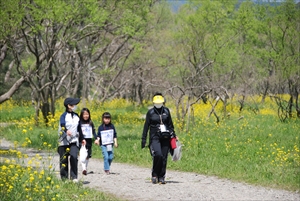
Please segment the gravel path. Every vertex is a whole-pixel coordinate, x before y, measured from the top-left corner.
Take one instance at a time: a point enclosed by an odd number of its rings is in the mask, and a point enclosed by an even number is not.
[[[92,158],[89,163],[87,172],[91,171],[95,172],[84,177],[81,173],[81,166],[79,163],[79,180],[84,183],[84,187],[89,187],[104,192],[109,192],[123,199],[132,200],[271,200],[300,200],[300,193],[291,192],[283,190],[272,189],[235,182],[225,179],[191,173],[167,170],[166,180],[168,184],[162,185],[150,183],[151,168],[143,168],[131,165],[113,162],[111,168],[111,174],[109,175],[104,174],[103,169],[103,164],[102,160]],[[0,149],[6,149],[12,144],[3,139],[0,142]],[[58,153],[52,158],[57,174],[58,172]],[[38,152],[32,149],[25,149],[29,156],[33,156]],[[38,154],[43,155],[43,153]]]

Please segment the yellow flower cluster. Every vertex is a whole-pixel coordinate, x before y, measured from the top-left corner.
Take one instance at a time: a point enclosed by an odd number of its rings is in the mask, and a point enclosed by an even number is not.
[[[0,192],[6,192],[5,197],[10,198],[17,198],[20,200],[36,200],[37,197],[40,200],[56,200],[59,196],[59,194],[55,193],[55,189],[59,189],[59,185],[55,184],[50,174],[45,174],[45,171],[43,169],[38,172],[38,166],[32,166],[35,160],[41,160],[41,156],[36,155],[36,159],[29,160],[27,166],[22,166],[16,160],[6,159],[0,161],[0,167],[1,171],[0,178]],[[16,156],[20,158],[24,155],[19,151],[14,150],[4,151],[6,152],[1,151],[1,155],[5,155]],[[35,165],[40,165],[36,161]]]
[[[217,160],[220,163],[228,161],[232,163],[241,163],[245,166],[253,165],[264,166],[267,171],[283,172],[281,169],[293,171],[300,166],[299,139],[294,137],[300,132],[299,120],[293,118],[286,123],[280,122],[277,116],[277,105],[273,99],[268,97],[264,100],[264,104],[258,104],[262,101],[262,97],[257,96],[245,101],[244,108],[240,111],[239,97],[235,96],[227,101],[226,108],[221,100],[212,111],[212,107],[216,102],[216,100],[208,100],[207,105],[202,102],[195,104],[187,110],[187,112],[184,117],[181,106],[189,105],[186,99],[177,110],[174,99],[167,102],[167,107],[170,108],[176,133],[184,146],[183,149],[189,159],[194,160],[204,156],[215,160],[210,163],[214,165]],[[112,120],[116,127],[118,133],[124,135],[128,134],[127,139],[131,138],[134,135],[139,135],[138,139],[140,139],[145,116],[146,107],[139,107],[133,103],[124,99],[113,99],[113,100],[100,103],[96,101],[87,102],[81,101],[78,106],[79,108],[88,107],[91,112],[91,116],[96,128],[101,124],[103,112],[109,111],[112,115]],[[23,143],[22,146],[31,146],[37,139],[34,137],[38,135],[39,145],[42,149],[51,149],[56,146],[50,139],[57,139],[57,133],[59,117],[65,110],[63,106],[63,99],[57,101],[57,107],[55,116],[48,115],[47,130],[39,133],[35,132],[35,121],[33,116],[32,116],[15,121],[19,129],[18,135],[23,136],[22,141],[16,142],[15,146],[19,143]],[[29,160],[30,165],[40,166],[39,157]],[[37,174],[32,174],[27,180],[33,182],[40,178]],[[14,105],[8,101],[6,109],[14,110]],[[147,107],[153,104],[147,101],[142,101]],[[214,112],[218,115],[220,123],[216,123],[216,118]],[[52,164],[47,164],[46,169],[52,169]],[[138,148],[134,144],[133,148],[135,152]],[[27,188],[28,192],[32,192],[32,188]],[[125,130],[118,132],[119,127]],[[45,181],[49,180],[46,176]],[[283,95],[282,98],[288,98]],[[48,189],[44,187],[43,190]]]
[[[300,161],[299,144],[295,143],[292,150],[288,149],[287,149],[284,147],[280,147],[276,144],[278,143],[276,143],[270,144],[270,145],[272,152],[272,154],[274,159],[271,162],[272,165],[276,166],[285,167],[292,166],[299,167],[300,165]],[[297,140],[297,136],[296,138],[296,142],[300,142],[298,141]]]
[[[238,96],[227,102],[226,111],[226,115],[224,115],[224,105],[220,100],[214,110],[221,120],[221,123],[217,123],[214,115],[209,116],[212,110],[212,106],[215,102],[215,99],[206,104],[200,103],[194,105],[189,114],[189,118],[185,118],[184,121],[176,119],[174,122],[175,128],[183,129],[179,134],[180,140],[184,145],[184,149],[189,152],[198,153],[211,151],[209,156],[218,158],[223,155],[234,158],[239,158],[240,160],[256,162],[267,164],[271,164],[275,167],[281,168],[283,167],[293,169],[300,166],[299,145],[299,139],[292,140],[288,140],[284,137],[272,132],[283,133],[287,135],[294,136],[300,132],[300,127],[293,118],[289,123],[284,123],[280,122],[277,116],[277,103],[268,97],[265,100],[263,106],[257,106],[258,110],[253,111],[255,107],[261,100],[260,95],[253,98],[252,106],[248,101],[242,111],[238,111],[240,106],[236,103]],[[287,96],[281,97],[287,99]],[[244,118],[238,119],[242,116]],[[272,144],[272,146],[267,145]]]

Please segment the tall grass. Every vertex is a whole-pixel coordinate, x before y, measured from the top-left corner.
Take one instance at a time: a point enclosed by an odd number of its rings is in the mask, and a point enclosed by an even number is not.
[[[175,162],[171,161],[169,156],[168,169],[172,169],[216,176],[265,186],[290,190],[300,190],[299,182],[300,178],[299,136],[300,130],[300,120],[294,117],[282,124],[277,116],[277,105],[268,98],[263,105],[254,103],[258,110],[254,113],[251,101],[248,106],[240,113],[237,101],[232,101],[227,107],[228,115],[217,124],[214,117],[207,118],[212,106],[201,103],[193,106],[193,119],[189,122],[189,129],[175,118],[175,105],[169,101],[167,106],[171,109],[176,132],[180,140],[184,144],[182,160]],[[121,99],[116,99],[102,104],[95,102],[79,103],[79,109],[84,106],[89,108],[96,127],[100,126],[102,113],[106,111],[110,112],[118,134],[118,142],[119,146],[115,151],[115,161],[134,164],[151,168],[151,157],[148,149],[141,149],[141,137],[145,115],[151,103],[144,102],[144,107],[136,106],[132,103]],[[62,104],[63,100],[59,100],[57,106],[57,116],[51,117],[47,127],[41,127],[37,128],[33,126],[33,113],[27,111],[22,118],[10,111],[18,111],[20,107],[14,105],[7,107],[1,104],[1,121],[15,122],[15,125],[7,128],[1,128],[1,135],[10,140],[17,141],[25,146],[30,146],[41,149],[45,149],[44,142],[47,142],[48,147],[55,151],[57,146],[57,128],[59,115],[64,111]],[[94,158],[103,157],[95,145],[92,153]],[[219,104],[216,109],[217,114],[222,114],[223,105]],[[31,111],[29,105],[27,110],[24,106],[21,110]]]

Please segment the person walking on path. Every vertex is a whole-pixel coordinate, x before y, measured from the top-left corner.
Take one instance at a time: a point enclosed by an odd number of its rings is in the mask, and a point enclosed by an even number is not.
[[[73,111],[75,111],[80,100],[79,98],[67,98],[64,100],[64,104],[66,111],[60,116],[59,129],[59,141],[58,152],[60,156],[60,175],[62,180],[68,179],[69,173],[68,158],[70,155],[70,176],[73,182],[78,182],[78,163],[79,141],[83,145],[87,144],[84,139],[80,124],[79,118],[78,114]]]
[[[101,146],[103,156],[104,164],[104,170],[106,174],[110,174],[110,167],[113,160],[114,155],[114,151],[113,147],[118,147],[116,130],[114,126],[111,121],[111,116],[109,112],[105,112],[102,116],[102,124],[99,126],[98,131],[96,138],[95,143],[96,144]]]
[[[153,184],[159,183],[164,184],[166,183],[165,179],[168,154],[170,150],[170,138],[175,136],[177,140],[179,138],[175,135],[173,123],[170,111],[167,107],[164,106],[164,102],[165,100],[161,93],[156,93],[153,97],[153,101],[154,107],[148,110],[147,115],[146,113],[146,118],[142,135],[142,140],[141,144],[142,150],[146,145],[147,134],[150,128],[149,141],[149,147],[153,162],[151,180]]]
[[[92,142],[94,137],[96,140],[96,134],[94,125],[91,119],[91,115],[89,110],[88,108],[84,108],[81,110],[80,117],[80,123],[83,135],[86,142],[86,149],[88,150],[88,154],[85,162],[81,162],[82,168],[83,169],[82,173],[83,175],[87,175],[87,169],[89,160],[92,156]],[[80,143],[80,147],[81,149],[81,145]]]

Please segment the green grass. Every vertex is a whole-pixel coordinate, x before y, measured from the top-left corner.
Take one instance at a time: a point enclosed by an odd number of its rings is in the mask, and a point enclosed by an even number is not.
[[[170,166],[185,171],[193,171],[204,174],[217,176],[260,185],[291,190],[299,190],[299,182],[300,178],[299,165],[299,140],[298,136],[300,131],[299,120],[295,120],[285,124],[272,117],[264,118],[257,116],[246,118],[240,122],[234,120],[228,121],[224,124],[219,126],[212,124],[198,124],[197,129],[193,129],[186,134],[181,134],[185,145],[184,150],[184,156],[181,162],[185,162],[185,165],[173,164]],[[189,165],[189,160],[193,161]]]
[[[269,116],[250,116],[238,121],[237,119],[227,120],[218,125],[211,121],[196,121],[193,126],[189,131],[179,131],[177,134],[184,145],[183,150],[183,156],[181,161],[174,162],[169,159],[168,164],[168,169],[172,169],[217,176],[223,178],[228,178],[239,181],[244,181],[253,184],[290,190],[299,190],[300,173],[299,168],[299,143],[300,121],[296,119],[291,120],[287,123],[280,122],[277,117]],[[140,146],[142,129],[143,123],[130,127],[127,125],[118,125],[117,130],[119,130],[119,142],[120,148],[116,151],[117,161],[127,163],[131,163],[151,167],[151,158],[148,150],[141,150]]]
[[[29,118],[33,117],[34,113],[34,108],[32,107],[23,106],[8,108],[6,110],[5,106],[2,107],[0,111],[0,118],[1,122],[8,122],[17,121],[25,118]]]
[[[299,143],[300,123],[299,119],[293,119],[286,123],[280,122],[276,116],[258,116],[250,115],[239,121],[237,119],[227,120],[219,125],[216,125],[212,120],[206,121],[197,120],[189,131],[179,131],[177,134],[184,145],[183,150],[183,156],[181,161],[174,162],[169,159],[168,164],[168,169],[172,169],[198,173],[247,182],[253,184],[290,190],[299,190],[300,173],[299,164]],[[120,125],[116,128],[122,131],[119,136],[120,149],[115,153],[119,162],[131,163],[151,167],[151,158],[148,150],[141,150],[140,145],[140,141],[143,125],[142,124],[131,127]]]
[[[276,115],[262,114],[255,115],[251,110],[245,111],[241,114],[236,114],[233,112],[229,119],[224,119],[217,125],[213,116],[207,120],[207,112],[202,115],[195,116],[195,120],[190,126],[189,130],[178,130],[179,124],[175,118],[174,108],[172,114],[176,132],[181,142],[184,144],[182,157],[181,161],[173,162],[169,156],[168,163],[168,169],[184,171],[216,176],[263,186],[284,189],[293,191],[300,190],[299,182],[300,178],[299,136],[300,130],[300,120],[295,118],[291,119],[287,122],[281,122]],[[119,147],[115,149],[115,162],[129,163],[145,167],[151,167],[151,158],[148,148],[141,150],[141,138],[144,120],[142,117],[147,112],[147,107],[139,107],[131,105],[117,106],[98,106],[91,105],[90,107],[96,128],[100,125],[101,114],[105,111],[111,112],[118,135],[118,141]],[[30,141],[27,145],[40,149],[48,148],[51,143],[51,149],[56,152],[57,129],[55,125],[52,127],[35,127],[31,129],[14,125],[0,129],[0,134],[10,141],[17,141],[21,144]],[[14,119],[20,118],[19,115],[4,111],[0,111],[6,113],[4,121]],[[93,158],[102,158],[101,150],[94,145],[93,154]],[[266,105],[262,108],[269,108],[270,112],[275,109]],[[47,142],[47,146],[43,146],[43,142]],[[243,119],[237,120],[243,114]],[[29,119],[32,115],[26,114]]]

